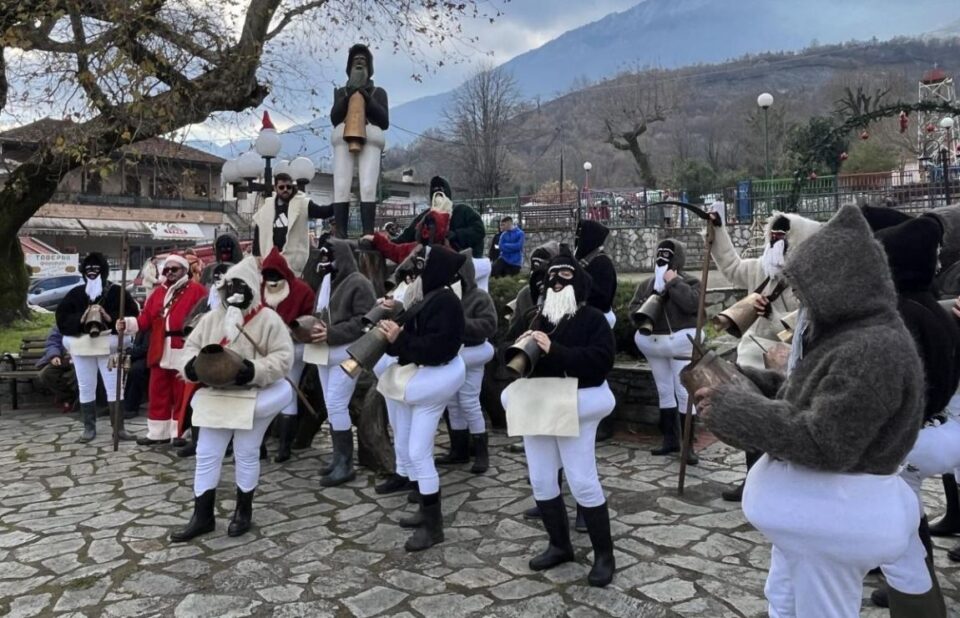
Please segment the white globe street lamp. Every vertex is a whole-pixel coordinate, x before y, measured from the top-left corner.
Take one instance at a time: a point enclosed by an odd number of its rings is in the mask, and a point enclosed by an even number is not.
[[[764,92],[757,97],[757,105],[763,110],[764,122],[765,170],[765,175],[766,179],[770,179],[769,135],[768,126],[768,117],[769,109],[773,104],[774,98],[769,92]]]

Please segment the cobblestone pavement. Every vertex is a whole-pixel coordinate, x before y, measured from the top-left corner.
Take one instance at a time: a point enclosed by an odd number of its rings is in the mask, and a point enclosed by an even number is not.
[[[255,501],[255,530],[237,539],[226,537],[226,525],[233,508],[233,465],[226,465],[220,488],[217,531],[189,544],[170,545],[165,538],[173,528],[184,524],[191,513],[193,460],[179,460],[170,447],[142,448],[126,442],[116,454],[110,450],[107,422],[100,418],[100,434],[92,445],[75,444],[80,425],[75,419],[49,412],[5,410],[0,420],[0,616],[359,616],[567,616],[694,617],[761,616],[766,609],[762,594],[769,549],[735,506],[719,500],[719,490],[742,477],[742,456],[717,442],[705,447],[701,465],[690,470],[685,497],[676,498],[677,460],[648,456],[649,439],[611,442],[598,450],[604,487],[608,491],[619,571],[608,589],[587,587],[590,547],[587,535],[574,533],[578,561],[544,573],[530,572],[527,559],[544,548],[545,534],[539,524],[522,520],[521,512],[532,504],[523,458],[505,449],[511,440],[500,434],[491,438],[492,469],[481,477],[457,469],[442,474],[447,541],[425,552],[410,555],[401,548],[408,534],[395,523],[410,507],[403,496],[379,497],[373,492],[373,474],[362,473],[346,487],[319,490],[318,456],[331,450],[326,433],[284,465],[266,463]],[[937,566],[952,609],[960,608],[960,568],[947,561],[945,551],[955,541],[938,539]],[[929,512],[940,512],[939,482],[928,483]],[[865,602],[864,617],[887,615]],[[130,424],[142,433],[144,420]],[[865,596],[876,583],[870,576]]]

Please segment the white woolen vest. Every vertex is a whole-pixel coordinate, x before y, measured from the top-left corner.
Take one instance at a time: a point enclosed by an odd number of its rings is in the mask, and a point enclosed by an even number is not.
[[[303,271],[309,256],[308,199],[303,193],[297,193],[290,201],[287,214],[288,220],[287,240],[281,252],[291,269],[298,277],[302,276]],[[273,227],[275,216],[275,198],[271,197],[266,199],[263,205],[255,214],[253,218],[259,230],[259,247],[261,256],[266,256],[273,247]]]

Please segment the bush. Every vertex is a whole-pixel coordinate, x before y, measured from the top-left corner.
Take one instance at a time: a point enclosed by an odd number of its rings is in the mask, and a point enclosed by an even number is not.
[[[494,302],[498,317],[498,329],[495,341],[499,343],[507,329],[509,321],[507,315],[507,309],[506,305],[514,299],[521,288],[528,283],[528,274],[523,274],[510,277],[505,277],[491,278],[489,281],[489,292]]]

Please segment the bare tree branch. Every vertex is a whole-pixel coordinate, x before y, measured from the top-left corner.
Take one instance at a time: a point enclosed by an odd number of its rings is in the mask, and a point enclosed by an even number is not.
[[[265,37],[267,41],[272,39],[279,34],[297,17],[324,6],[328,3],[328,0],[317,0],[305,3],[284,13],[279,22]]]

